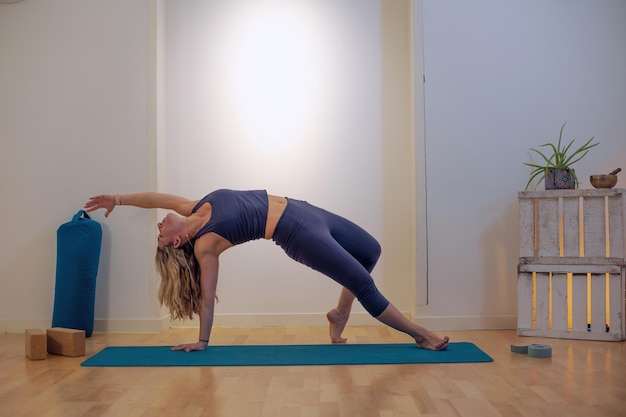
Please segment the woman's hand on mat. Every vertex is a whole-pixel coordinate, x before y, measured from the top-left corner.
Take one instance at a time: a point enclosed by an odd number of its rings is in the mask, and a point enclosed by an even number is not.
[[[178,351],[183,350],[184,352],[197,351],[205,350],[207,343],[202,341],[197,341],[199,342],[178,345],[171,348],[172,351]]]

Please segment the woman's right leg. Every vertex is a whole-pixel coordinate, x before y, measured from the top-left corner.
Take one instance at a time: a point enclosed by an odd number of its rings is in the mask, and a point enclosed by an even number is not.
[[[380,254],[380,246],[376,240],[364,230],[348,220],[302,201],[289,199],[289,202],[278,224],[273,238],[291,258],[331,278],[352,293],[372,316],[378,316],[387,306],[388,302],[377,288],[370,274]],[[339,307],[343,311],[351,306],[353,297],[346,293],[341,294]]]

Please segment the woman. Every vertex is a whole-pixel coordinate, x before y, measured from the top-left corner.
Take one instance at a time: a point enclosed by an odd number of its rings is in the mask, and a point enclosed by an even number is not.
[[[89,212],[102,208],[106,209],[106,218],[117,205],[126,205],[144,208],[160,208],[176,211],[180,216],[168,213],[158,225],[159,234],[156,261],[161,281],[159,296],[161,303],[166,305],[175,319],[198,315],[200,322],[198,342],[178,345],[171,349],[185,351],[204,350],[209,342],[213,321],[220,254],[231,247],[255,239],[272,239],[292,258],[330,277],[343,286],[337,307],[327,313],[330,329],[330,338],[333,343],[345,343],[342,333],[348,320],[355,296],[370,314],[381,322],[413,337],[419,347],[432,350],[442,350],[448,347],[448,337],[440,338],[430,331],[410,321],[385,299],[376,287],[370,275],[380,255],[380,245],[372,236],[350,221],[302,201],[267,194],[264,190],[247,191],[217,190],[196,201],[174,195],[150,192],[120,195],[100,195],[90,198],[84,208]]]

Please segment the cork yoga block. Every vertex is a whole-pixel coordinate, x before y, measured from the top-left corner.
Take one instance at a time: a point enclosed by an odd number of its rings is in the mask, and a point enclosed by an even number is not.
[[[27,357],[31,360],[42,360],[47,358],[47,341],[46,334],[42,330],[38,329],[27,329],[25,332],[25,352]]]
[[[48,353],[73,357],[85,355],[85,330],[79,330],[55,327],[53,328],[47,329],[47,349]]]

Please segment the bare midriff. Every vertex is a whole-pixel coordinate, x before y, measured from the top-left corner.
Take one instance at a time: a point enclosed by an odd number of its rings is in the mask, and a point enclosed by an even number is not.
[[[268,213],[265,232],[265,238],[270,239],[272,238],[278,222],[284,211],[287,205],[287,200],[285,197],[281,197],[272,195],[268,195]]]

